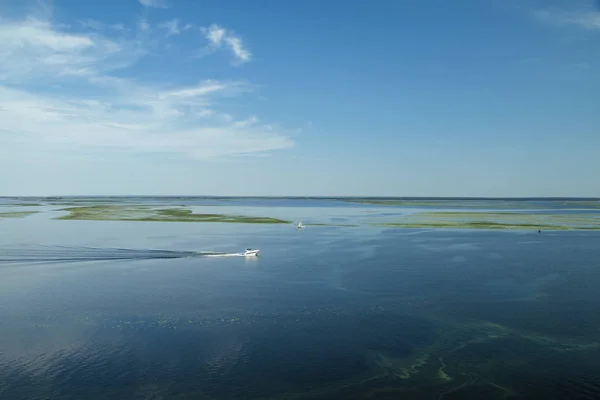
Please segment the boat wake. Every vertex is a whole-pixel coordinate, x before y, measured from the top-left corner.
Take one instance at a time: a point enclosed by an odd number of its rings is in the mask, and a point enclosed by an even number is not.
[[[215,257],[244,256],[244,253],[201,252],[195,251],[175,251],[165,250],[143,249],[111,248],[81,247],[77,246],[51,246],[38,245],[19,248],[0,248],[0,263],[25,263],[72,262],[95,261],[128,260],[169,259],[173,259],[193,257]]]
[[[255,249],[247,248],[244,253],[200,253],[203,255],[209,257],[240,257],[257,256],[260,251]]]
[[[198,253],[201,255],[207,257],[240,257],[245,255],[242,253]]]

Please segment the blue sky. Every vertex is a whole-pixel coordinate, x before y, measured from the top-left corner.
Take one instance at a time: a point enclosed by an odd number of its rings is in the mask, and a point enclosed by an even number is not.
[[[201,195],[515,196],[600,196],[600,3],[592,1],[508,0],[423,0],[356,2],[306,0],[302,1],[98,0],[0,1],[0,195],[152,194]]]

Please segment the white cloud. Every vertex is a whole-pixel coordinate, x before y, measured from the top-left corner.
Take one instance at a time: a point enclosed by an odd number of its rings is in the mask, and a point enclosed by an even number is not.
[[[189,101],[189,96],[182,96],[184,101],[178,101],[177,96],[160,99],[152,90],[141,90],[130,95],[122,94],[101,100],[67,97],[60,99],[27,93],[23,91],[0,87],[1,118],[3,122],[2,129],[11,135],[2,132],[0,142],[6,139],[29,143],[34,146],[47,146],[52,149],[62,148],[77,151],[96,148],[113,149],[137,152],[179,153],[197,158],[205,158],[290,148],[294,143],[286,137],[254,125],[256,118],[234,122],[228,113],[212,118],[218,113],[210,109],[211,99],[203,94],[196,94],[196,101]]]
[[[49,21],[28,18],[22,21],[1,21],[0,26],[0,81],[7,83],[21,83],[35,78],[50,79],[55,79],[59,76],[70,75],[90,75],[101,69],[107,70],[119,68],[129,65],[142,55],[133,43],[125,41],[118,42],[95,35],[62,31],[51,25]]]
[[[226,30],[222,28],[217,25],[212,25],[211,27],[207,28],[203,28],[206,37],[211,43],[212,44],[216,46],[220,46],[223,40],[223,39],[226,35]]]
[[[94,41],[88,37],[59,32],[52,29],[49,22],[32,19],[28,19],[23,22],[14,24],[7,23],[0,25],[0,38],[2,38],[2,48],[11,50],[17,47],[22,47],[29,46],[34,48],[44,48],[54,52],[79,51],[94,46]]]
[[[238,96],[253,89],[247,82],[200,79],[196,85],[177,85],[173,82],[145,82],[140,78],[123,78],[112,75],[116,68],[127,70],[129,76],[135,76],[136,62],[145,55],[143,44],[116,36],[122,31],[111,29],[111,36],[103,36],[101,30],[77,32],[60,28],[46,20],[28,18],[20,21],[0,21],[0,121],[0,159],[9,160],[9,149],[25,144],[28,149],[54,154],[90,152],[107,156],[115,152],[150,154],[163,153],[201,159],[265,152],[293,147],[294,142],[281,132],[258,124],[258,118],[254,116],[238,119],[223,109],[219,100],[223,96]],[[220,40],[225,44],[230,35],[226,32]],[[144,70],[152,67],[145,63]]]
[[[248,50],[243,47],[241,40],[237,37],[231,36],[227,36],[224,41],[228,44],[235,56],[239,61],[246,62],[250,60],[252,55]]]
[[[218,25],[214,24],[207,28],[203,26],[202,31],[209,42],[209,50],[214,51],[223,47],[229,48],[232,53],[237,64],[248,62],[252,59],[252,54],[243,44],[241,39],[232,32]]]
[[[160,94],[160,98],[174,97],[187,98],[195,98],[211,94],[222,93],[239,93],[243,91],[251,91],[251,86],[244,82],[224,82],[213,80],[205,80],[196,86],[188,87],[166,91]]]
[[[140,4],[146,7],[157,8],[167,8],[167,4],[165,0],[139,0]]]

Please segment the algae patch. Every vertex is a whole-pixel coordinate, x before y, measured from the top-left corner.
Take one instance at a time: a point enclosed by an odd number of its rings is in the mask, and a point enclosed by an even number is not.
[[[37,211],[20,211],[18,212],[1,212],[0,214],[0,218],[23,218],[39,212]]]
[[[54,218],[64,220],[86,220],[109,221],[133,221],[156,222],[216,222],[239,223],[272,224],[286,224],[291,222],[275,218],[238,215],[216,214],[196,214],[188,209],[177,208],[155,209],[148,207],[138,207],[107,205],[96,205],[95,206],[71,207],[62,209],[59,211],[69,211],[68,215]]]

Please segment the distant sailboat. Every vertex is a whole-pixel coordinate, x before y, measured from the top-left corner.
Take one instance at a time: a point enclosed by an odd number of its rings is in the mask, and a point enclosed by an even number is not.
[[[299,230],[304,228],[304,224],[303,226],[302,221],[301,219],[298,223],[297,227]]]

